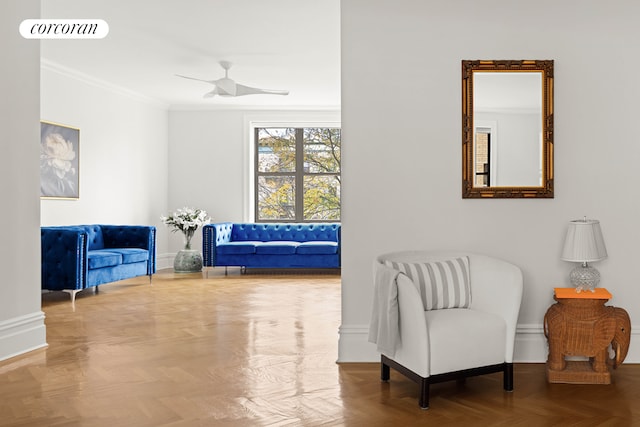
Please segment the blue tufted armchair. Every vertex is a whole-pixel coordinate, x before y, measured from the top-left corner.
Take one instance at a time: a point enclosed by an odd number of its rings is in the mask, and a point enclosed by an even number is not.
[[[152,226],[124,225],[76,225],[72,226],[63,226],[41,227],[41,279],[42,289],[54,291],[64,291],[70,293],[74,303],[76,293],[85,289],[103,284],[144,275],[152,276],[156,270],[156,257],[155,253],[156,239],[156,229]]]

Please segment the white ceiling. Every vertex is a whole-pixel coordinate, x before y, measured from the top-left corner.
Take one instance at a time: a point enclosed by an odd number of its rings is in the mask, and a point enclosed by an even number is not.
[[[41,51],[44,66],[101,81],[155,100],[172,107],[233,108],[340,108],[340,0],[43,0],[41,18],[104,19],[109,25],[109,36],[100,40],[42,40]],[[269,95],[253,95],[234,98],[202,98],[203,94],[213,89],[210,84],[178,78],[176,73],[214,81],[225,75],[218,63],[221,59],[234,63],[228,75],[238,83],[266,89],[285,89],[290,91],[289,96]]]

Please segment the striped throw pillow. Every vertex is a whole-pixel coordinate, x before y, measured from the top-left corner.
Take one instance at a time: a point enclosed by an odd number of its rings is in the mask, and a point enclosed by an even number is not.
[[[386,265],[399,271],[411,278],[420,293],[424,309],[431,310],[453,308],[469,308],[471,301],[471,295],[469,273],[469,260],[467,256],[445,260],[420,263],[406,263],[391,261],[385,261]]]

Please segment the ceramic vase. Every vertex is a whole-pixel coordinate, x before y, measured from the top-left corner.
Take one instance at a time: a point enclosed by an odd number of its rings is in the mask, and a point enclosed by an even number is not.
[[[186,232],[184,234],[185,239],[184,244],[184,248],[177,253],[174,262],[174,271],[177,273],[193,273],[202,271],[203,263],[203,259],[200,251],[191,249],[191,240],[194,231]]]

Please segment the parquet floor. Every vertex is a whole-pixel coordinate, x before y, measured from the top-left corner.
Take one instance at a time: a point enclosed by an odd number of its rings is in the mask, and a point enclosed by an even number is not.
[[[243,275],[215,272],[205,279],[200,275],[178,275],[166,270],[155,275],[151,286],[144,277],[101,286],[99,294],[79,293],[74,310],[66,293],[43,294],[49,348],[0,362],[0,426],[369,426],[619,426],[640,425],[640,365],[624,365],[615,372],[614,384],[605,386],[546,384],[543,364],[518,364],[515,368],[515,392],[504,393],[500,374],[468,379],[465,384],[445,383],[432,386],[431,409],[422,412],[417,405],[417,386],[392,370],[391,383],[380,383],[378,364],[335,364],[340,320],[340,278],[336,275]]]

